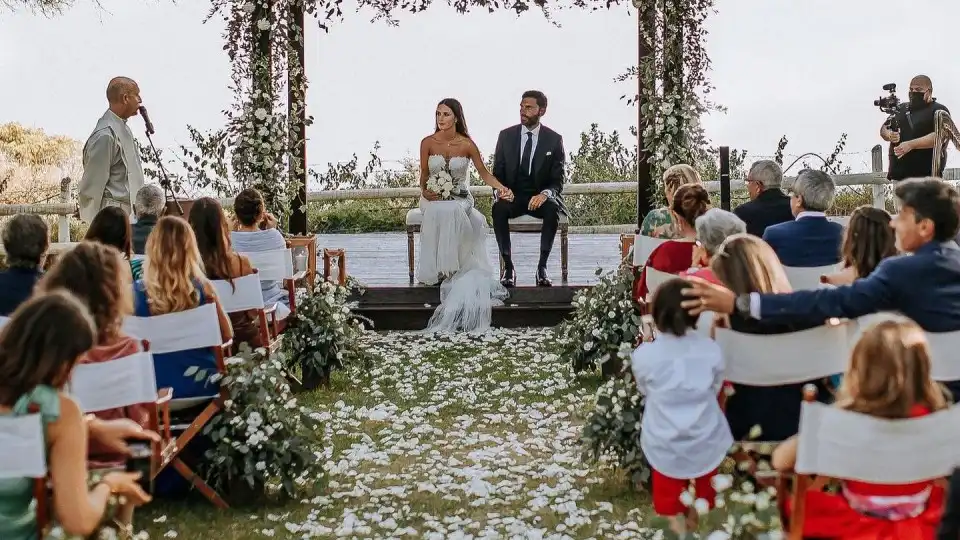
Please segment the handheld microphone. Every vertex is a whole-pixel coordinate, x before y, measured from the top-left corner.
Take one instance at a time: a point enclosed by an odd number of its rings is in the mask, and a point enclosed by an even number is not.
[[[139,113],[142,117],[145,123],[146,131],[149,136],[155,134],[154,127],[148,116],[147,109],[142,105],[138,107]]]

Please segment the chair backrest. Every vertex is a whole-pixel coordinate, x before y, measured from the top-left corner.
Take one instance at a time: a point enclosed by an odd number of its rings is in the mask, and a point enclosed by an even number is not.
[[[295,276],[292,249],[285,249],[255,252],[244,252],[239,254],[246,256],[250,261],[252,267],[257,269],[260,281],[279,281]]]
[[[676,277],[676,275],[657,270],[651,267],[645,267],[645,277],[648,294],[652,295],[660,285],[669,280]]]
[[[826,287],[820,280],[822,275],[834,273],[838,270],[838,265],[829,265],[820,267],[792,267],[784,266],[785,273],[791,286],[794,290],[812,290]]]
[[[9,321],[9,317],[5,316],[0,316],[0,329],[2,329]]]
[[[637,234],[635,238],[634,245],[634,253],[633,266],[639,267],[645,265],[651,253],[661,244],[667,241],[667,239],[657,238]]]
[[[148,317],[128,317],[124,319],[123,331],[128,335],[149,341],[152,354],[159,354],[208,347],[219,347],[222,341],[217,310],[215,303],[209,303],[187,311]]]
[[[100,411],[144,403],[153,403],[157,397],[157,386],[152,353],[147,352],[139,352],[128,356],[103,362],[77,365],[72,372],[70,384],[70,392],[85,413]]]
[[[931,354],[931,376],[938,381],[955,381],[960,380],[960,330],[951,332],[926,332]]]
[[[848,324],[832,324],[801,331],[783,334],[765,335],[741,333],[727,328],[717,328],[715,339],[723,351],[726,367],[725,378],[731,382],[755,386],[775,386],[802,382],[825,377],[845,372],[849,357]]]
[[[3,450],[3,459],[0,459],[0,479],[44,478],[47,474],[45,441],[44,436],[44,425],[40,414],[29,414],[25,415],[0,415],[0,446]]]
[[[225,312],[230,313],[242,312],[254,309],[265,309],[259,274],[256,272],[249,275],[234,279],[233,286],[226,280],[215,280],[211,282],[217,294],[219,300]]]
[[[885,484],[903,484],[948,476],[960,460],[960,407],[952,407],[924,417],[900,420],[886,420],[813,402],[805,402],[802,407],[795,469],[797,473],[824,475],[835,478]]]

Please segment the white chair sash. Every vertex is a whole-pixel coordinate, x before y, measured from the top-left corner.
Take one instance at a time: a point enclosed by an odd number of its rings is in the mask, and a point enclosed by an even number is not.
[[[803,403],[799,430],[799,438],[795,471],[802,474],[821,474],[836,478],[884,484],[902,484],[943,477],[950,474],[960,459],[960,407],[952,407],[924,417],[900,420],[886,420],[817,403]]]
[[[0,416],[0,453],[0,479],[42,478],[47,474],[45,441],[44,436],[44,425],[40,414],[29,414],[27,415],[6,415]]]
[[[848,329],[846,324],[823,326],[787,334],[763,335],[740,333],[727,328],[716,328],[716,341],[723,351],[726,366],[725,379],[735,383],[756,386],[773,386],[803,382],[842,373],[846,370],[849,357]]]
[[[839,264],[818,267],[792,267],[784,266],[785,273],[791,286],[795,290],[813,290],[825,287],[820,281],[821,275],[830,274],[838,271]]]
[[[149,341],[152,354],[159,354],[206,347],[221,346],[222,341],[216,304],[211,303],[186,311],[149,317],[128,317],[124,319],[123,331],[128,335]]]
[[[652,252],[661,244],[667,241],[667,239],[657,238],[636,234],[634,244],[634,252],[633,265],[637,267],[644,266]]]
[[[215,280],[211,282],[217,294],[219,300],[225,312],[230,313],[242,312],[254,309],[264,309],[264,304],[260,279],[259,275],[256,273],[234,279],[232,288],[227,280]]]
[[[660,285],[669,280],[679,276],[658,270],[648,266],[644,269],[647,290],[650,298],[652,298],[652,295]]]
[[[76,365],[71,376],[70,393],[77,400],[83,412],[95,412],[138,404],[154,402],[157,398],[157,387],[152,354],[148,352],[140,352],[125,357],[104,362]]]
[[[250,261],[251,265],[258,270],[258,278],[262,281],[281,281],[285,279],[291,278],[295,275],[293,263],[292,249],[284,249],[282,250],[276,250],[256,252],[244,252],[240,255],[245,255]]]
[[[0,329],[2,329],[9,321],[9,317],[4,316],[0,316]]]

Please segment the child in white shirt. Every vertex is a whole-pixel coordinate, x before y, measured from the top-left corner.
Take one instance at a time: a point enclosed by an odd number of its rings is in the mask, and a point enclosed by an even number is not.
[[[705,500],[712,506],[717,495],[710,482],[734,441],[718,400],[718,395],[724,381],[724,361],[721,349],[712,339],[695,331],[698,317],[689,315],[680,305],[684,298],[681,291],[691,286],[687,280],[676,278],[663,283],[654,293],[651,312],[658,334],[654,341],[643,344],[632,353],[631,368],[640,392],[646,396],[640,439],[641,447],[652,468],[653,506],[658,515],[671,516],[686,514],[691,519],[695,514],[681,502],[680,496],[693,482],[696,498]]]

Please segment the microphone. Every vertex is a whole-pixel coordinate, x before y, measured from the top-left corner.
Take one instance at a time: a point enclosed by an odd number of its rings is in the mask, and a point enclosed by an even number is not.
[[[149,118],[146,107],[141,104],[138,108],[139,113],[142,117],[145,123],[146,131],[148,135],[152,135],[156,133],[153,125]]]

